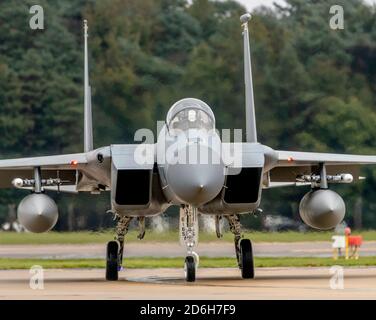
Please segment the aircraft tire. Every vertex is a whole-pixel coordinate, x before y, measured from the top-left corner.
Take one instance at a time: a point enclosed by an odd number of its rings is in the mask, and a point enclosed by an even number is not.
[[[242,239],[240,243],[240,250],[241,270],[241,274],[243,279],[253,279],[255,275],[254,268],[254,263],[252,245],[251,241],[248,239]]]
[[[110,281],[114,281],[118,280],[118,263],[119,265],[118,258],[119,244],[115,241],[111,241],[107,243],[106,264],[106,280]]]
[[[191,256],[187,256],[185,260],[185,266],[184,268],[186,281],[189,282],[193,282],[195,281],[196,273],[196,267],[194,258]]]

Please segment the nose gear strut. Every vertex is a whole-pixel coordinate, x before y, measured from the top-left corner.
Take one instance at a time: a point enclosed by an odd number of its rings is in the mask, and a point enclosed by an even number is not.
[[[196,271],[198,267],[199,260],[199,256],[194,250],[198,243],[198,215],[197,208],[190,206],[183,205],[180,210],[179,224],[180,236],[180,243],[187,248],[187,255],[185,261],[185,268],[184,266],[186,280],[189,282],[194,282],[196,277]]]

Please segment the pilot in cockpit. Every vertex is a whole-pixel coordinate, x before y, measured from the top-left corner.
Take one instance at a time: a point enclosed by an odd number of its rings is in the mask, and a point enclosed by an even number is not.
[[[210,131],[215,129],[215,118],[213,113],[211,109],[207,104],[200,100],[192,98],[187,98],[179,101],[174,104],[170,109],[168,113],[166,121],[167,127],[169,132],[174,135],[178,134],[178,131],[185,131],[191,129],[196,129]]]

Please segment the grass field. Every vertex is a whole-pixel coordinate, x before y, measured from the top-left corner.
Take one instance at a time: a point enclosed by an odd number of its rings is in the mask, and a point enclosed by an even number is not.
[[[0,232],[0,244],[73,244],[96,243],[106,243],[114,238],[114,232],[105,231],[103,232],[52,232],[40,234],[22,233]],[[244,232],[245,236],[251,239],[255,242],[293,242],[316,241],[331,241],[332,232],[309,232],[305,233],[293,232]],[[171,232],[159,233],[147,231],[143,242],[175,242],[179,241],[179,236],[177,232]],[[233,241],[233,235],[230,233],[225,233],[222,240],[218,240],[214,233],[200,233],[199,242],[220,241]],[[360,233],[365,241],[376,240],[376,231],[362,231]],[[126,241],[131,242],[139,241],[137,238],[137,232],[132,231],[126,236]]]
[[[336,261],[331,258],[316,258],[306,257],[300,258],[282,257],[278,258],[260,257],[255,259],[255,266],[259,268],[262,267],[317,267],[337,265],[346,266],[376,266],[376,257],[363,257],[358,260],[349,260],[341,259]],[[34,265],[39,265],[46,269],[53,268],[105,268],[105,261],[102,259],[83,259],[79,260],[75,259],[68,260],[22,259],[6,259],[0,258],[0,270],[17,269],[28,269]],[[183,258],[146,258],[127,258],[125,261],[125,268],[183,268]],[[228,268],[237,267],[235,259],[231,258],[214,258],[200,257],[200,268]]]

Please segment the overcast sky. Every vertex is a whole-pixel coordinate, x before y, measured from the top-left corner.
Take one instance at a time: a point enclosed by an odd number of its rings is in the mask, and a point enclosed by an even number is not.
[[[236,0],[241,3],[247,7],[247,9],[251,11],[254,8],[261,5],[270,6],[274,5],[273,4],[273,2],[275,2],[279,4],[283,4],[285,2],[282,0]]]
[[[254,8],[261,5],[270,6],[274,5],[273,4],[273,2],[275,2],[279,4],[283,4],[284,2],[284,0],[236,0],[241,3],[247,7],[247,9],[251,11]],[[372,3],[376,4],[376,0],[364,0],[368,3]]]

